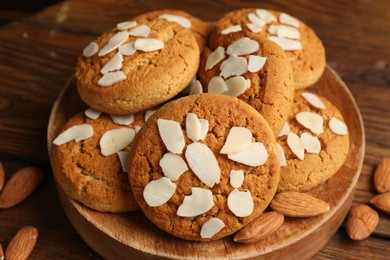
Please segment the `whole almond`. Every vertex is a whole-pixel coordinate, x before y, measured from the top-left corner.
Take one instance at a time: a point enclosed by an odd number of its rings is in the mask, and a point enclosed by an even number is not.
[[[377,208],[384,212],[385,213],[390,215],[390,192],[387,192],[376,196],[370,200],[371,204],[372,204]]]
[[[252,221],[238,232],[234,237],[235,242],[243,243],[247,244],[257,242],[273,233],[283,224],[284,220],[284,216],[278,212],[272,211],[273,212],[268,212],[261,215]]]
[[[308,194],[292,191],[284,191],[276,194],[272,201],[270,205],[273,210],[279,212],[285,216],[292,217],[308,217],[317,216],[322,214],[330,210],[329,204],[324,201],[314,197]]]
[[[5,178],[5,174],[3,165],[1,161],[0,162],[0,191],[1,191],[4,185]]]
[[[4,252],[2,244],[0,242],[0,260],[3,260],[4,258]]]
[[[13,174],[9,180],[5,185],[3,190],[0,195],[0,208],[4,208],[4,209],[12,207],[16,205],[22,201],[26,198],[32,193],[42,180],[43,174],[41,170],[35,167],[25,167]]]
[[[390,191],[390,158],[385,159],[381,160],[376,169],[374,176],[374,184],[377,191],[381,193],[384,192]]]
[[[5,252],[5,259],[10,260],[23,260],[28,258],[32,251],[36,243],[38,236],[38,230],[34,227],[30,226],[26,226],[19,230],[9,243]]]
[[[361,204],[351,208],[346,226],[346,230],[349,236],[353,240],[362,240],[368,238],[372,233],[375,229],[379,221],[379,216],[377,212],[366,205]]]

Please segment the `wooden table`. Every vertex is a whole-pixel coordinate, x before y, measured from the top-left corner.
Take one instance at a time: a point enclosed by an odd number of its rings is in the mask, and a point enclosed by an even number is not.
[[[313,28],[323,41],[327,52],[327,62],[337,72],[350,88],[360,108],[365,123],[366,139],[366,153],[361,175],[357,188],[354,203],[367,203],[376,194],[373,186],[372,175],[379,160],[384,157],[390,157],[390,47],[390,4],[389,0],[363,1],[280,1],[222,1],[164,1],[148,0],[98,1],[85,0],[64,2],[46,9],[29,18],[6,25],[0,29],[0,159],[4,164],[7,177],[20,168],[27,165],[34,165],[42,168],[45,173],[44,181],[30,198],[13,208],[0,211],[0,243],[5,246],[17,230],[26,225],[32,225],[38,228],[39,234],[37,245],[32,254],[30,259],[101,259],[98,255],[86,245],[74,230],[65,216],[58,199],[51,172],[46,144],[46,128],[51,107],[58,93],[72,74],[76,63],[76,59],[86,45],[99,34],[111,28],[117,23],[145,11],[164,8],[173,8],[182,9],[205,20],[212,21],[218,19],[223,13],[242,7],[259,7],[281,10],[300,18]],[[385,259],[390,257],[390,216],[381,213],[379,224],[370,239],[355,243],[349,239],[343,225],[327,246],[315,256],[315,259]]]

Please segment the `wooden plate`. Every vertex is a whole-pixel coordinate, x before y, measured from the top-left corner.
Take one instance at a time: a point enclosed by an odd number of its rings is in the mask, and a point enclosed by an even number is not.
[[[329,99],[341,112],[347,122],[351,144],[348,158],[340,170],[324,184],[310,191],[312,195],[328,202],[331,206],[331,210],[322,216],[309,218],[286,218],[282,227],[273,235],[257,243],[247,245],[235,243],[232,236],[217,241],[207,242],[192,242],[176,238],[158,229],[140,212],[120,214],[101,213],[90,209],[68,198],[58,186],[58,192],[64,209],[69,219],[82,238],[96,251],[106,259],[119,259],[140,257],[144,258],[163,258],[186,259],[194,258],[207,259],[257,258],[261,256],[267,259],[285,257],[298,259],[311,257],[324,247],[341,224],[346,215],[352,201],[354,189],[358,179],[362,165],[365,147],[364,131],[361,116],[354,100],[349,90],[332,69],[327,67],[321,79],[311,89]],[[50,153],[52,146],[52,141],[59,133],[62,127],[69,118],[86,107],[80,99],[76,89],[74,78],[71,78],[58,97],[53,107],[48,126],[48,148]]]

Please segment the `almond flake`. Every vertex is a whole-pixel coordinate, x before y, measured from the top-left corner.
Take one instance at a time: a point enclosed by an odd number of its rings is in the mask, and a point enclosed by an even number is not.
[[[117,71],[113,72],[109,72],[103,75],[103,77],[98,80],[97,83],[100,86],[105,87],[110,86],[116,83],[125,79],[126,79],[126,76],[123,71]]]
[[[127,22],[122,22],[117,24],[117,29],[123,31],[121,30],[126,30],[131,28],[137,25],[137,22],[135,21],[125,21]]]
[[[122,68],[123,57],[121,53],[119,52],[117,52],[109,61],[108,63],[104,65],[100,71],[103,74],[105,74],[112,71],[118,70]]]
[[[256,11],[256,15],[267,22],[268,23],[269,23],[277,21],[277,19],[272,13],[267,10],[263,9],[257,9]]]
[[[163,14],[159,16],[160,19],[164,19],[171,22],[175,22],[182,26],[182,27],[187,28],[189,28],[193,25],[192,24],[191,20],[185,17],[177,15],[171,14]]]
[[[129,152],[127,151],[118,151],[117,153],[120,160],[121,165],[123,173],[124,172],[128,172],[128,166],[129,156]]]
[[[252,140],[252,135],[251,131],[247,128],[243,127],[232,127],[229,132],[228,134],[224,145],[220,151],[221,154],[229,154],[241,151],[245,149],[251,144]]]
[[[232,212],[235,215],[239,217],[246,217],[252,214],[254,207],[253,199],[249,190],[245,192],[242,192],[237,189],[235,189],[228,195],[227,204],[228,202],[228,207]]]
[[[251,55],[249,56],[248,67],[248,71],[253,73],[261,70],[265,63],[267,58],[255,55]]]
[[[238,57],[234,55],[231,55],[228,59],[223,62],[222,63],[220,68],[221,70],[220,76],[226,79],[227,78],[231,76],[239,76],[247,72],[248,70],[248,66],[246,58],[242,57]]]
[[[243,184],[244,178],[244,171],[242,170],[231,170],[230,175],[230,183],[233,188],[238,188]]]
[[[290,149],[300,160],[304,160],[304,147],[302,142],[300,138],[294,133],[290,132],[288,135],[287,139],[287,143]]]
[[[274,36],[271,36],[267,38],[280,46],[283,50],[289,51],[300,50],[302,49],[302,45],[300,41],[290,39],[282,38]]]
[[[255,167],[262,165],[267,161],[268,157],[268,153],[263,143],[257,142],[253,142],[245,149],[241,151],[234,153],[232,153],[228,154],[228,158],[231,160],[250,166]]]
[[[307,153],[319,154],[321,150],[321,144],[318,138],[318,137],[313,136],[308,133],[302,133],[300,138],[305,149]]]
[[[227,28],[222,31],[221,34],[224,35],[234,32],[237,32],[242,30],[242,29],[241,25],[237,24],[239,25],[234,25]]]
[[[169,178],[165,177],[161,177],[160,179],[154,180],[148,183],[145,188],[143,192],[143,196],[146,202],[149,206],[154,207],[160,206],[164,204],[172,197],[175,192],[176,188],[176,184],[172,183],[172,182]]]
[[[218,184],[220,180],[220,170],[218,162],[213,153],[208,146],[202,143],[195,142],[188,145],[185,154],[188,164],[196,176],[204,183],[208,186],[212,188],[214,184]]]
[[[97,52],[99,49],[99,45],[96,43],[94,42],[90,42],[92,43],[88,43],[90,44],[86,46],[83,50],[83,55],[86,57],[90,57],[97,53]]]
[[[252,23],[260,26],[264,26],[266,23],[266,21],[262,19],[254,13],[249,13],[247,16],[247,17],[251,24]]]
[[[258,42],[247,37],[244,37],[236,41],[227,48],[227,53],[230,55],[235,55],[237,56],[250,54],[259,50],[259,44]]]
[[[246,89],[249,89],[251,85],[251,80],[249,79],[245,79],[245,85]]]
[[[170,180],[175,181],[186,171],[188,170],[188,168],[185,162],[179,155],[168,152],[168,153],[164,154],[164,155],[160,161],[159,164],[165,176],[169,178]]]
[[[286,167],[287,165],[287,164],[284,151],[282,147],[277,143],[277,147],[278,155],[281,168],[282,167]]]
[[[200,139],[201,131],[201,126],[200,121],[195,113],[188,113],[186,117],[186,134],[188,138],[195,142],[196,142]]]
[[[205,70],[209,70],[211,69],[222,60],[225,56],[225,48],[220,46],[216,49],[208,56],[205,67]]]
[[[134,129],[126,128],[117,128],[119,129],[114,129],[106,131],[102,136],[99,143],[101,151],[101,152],[104,156],[108,156],[118,152],[119,151],[120,151],[130,144],[133,140],[135,135],[135,131]]]
[[[157,118],[157,122],[160,136],[166,147],[170,152],[178,154],[181,154],[183,149],[185,145],[185,141],[183,133],[180,124],[177,122],[172,120],[158,119]]]
[[[144,39],[137,39],[134,44],[135,49],[140,50],[146,52],[154,51],[162,49],[164,47],[164,43],[160,40],[151,38],[148,38]]]
[[[237,97],[242,94],[246,91],[248,87],[247,88],[248,81],[247,83],[246,79],[241,76],[236,76],[234,77],[229,79],[225,81],[226,84],[228,88],[228,91],[224,93],[223,94],[234,97]]]
[[[76,125],[69,128],[63,132],[54,139],[53,144],[58,145],[60,145],[68,142],[72,140],[74,140],[77,142],[84,140],[92,136],[93,134],[93,128],[91,125],[87,124],[79,124],[81,125]]]
[[[127,56],[133,55],[136,51],[135,47],[134,46],[134,41],[130,42],[128,42],[120,46],[119,47],[118,49],[121,54]]]
[[[303,96],[306,101],[314,107],[320,109],[326,109],[326,107],[325,105],[318,96],[312,93],[307,92],[303,92],[301,95]]]
[[[346,124],[340,120],[334,117],[333,116],[329,122],[329,126],[332,132],[338,135],[346,135],[348,134],[348,130]]]
[[[190,88],[189,95],[201,94],[203,93],[203,89],[201,84],[199,80],[195,80],[191,85]]]
[[[288,135],[288,134],[290,131],[290,127],[288,123],[289,122],[285,122],[285,125],[284,123],[283,127],[277,137],[282,137],[280,136]]]
[[[191,190],[192,192],[190,196],[185,196],[183,202],[179,207],[177,211],[177,215],[179,216],[186,217],[194,217],[202,214],[208,211],[214,206],[213,195],[211,191],[207,189],[192,187]]]
[[[279,17],[280,24],[281,23],[291,25],[295,27],[299,28],[299,21],[295,18],[285,13],[281,13]]]
[[[128,39],[128,33],[125,31],[120,31],[111,37],[107,44],[100,50],[98,54],[99,56],[103,56],[119,47],[121,45]]]
[[[85,110],[85,115],[89,118],[95,120],[100,117],[101,113],[102,112],[97,111],[92,108],[89,108]]]
[[[227,85],[224,80],[224,79],[218,76],[215,76],[209,81],[208,86],[208,93],[213,93],[220,94],[225,93],[228,89]]]
[[[206,138],[209,128],[209,121],[206,119],[198,119],[200,120],[201,128],[200,140],[204,140]]]
[[[151,116],[157,111],[155,110],[147,110],[145,113],[144,118],[145,123],[150,117]]]
[[[138,133],[142,127],[138,125],[133,128],[135,128],[135,132]]]
[[[301,38],[300,37],[300,32],[295,28],[289,26],[281,25],[272,25],[268,28],[268,32],[282,38],[297,39]]]
[[[134,121],[134,115],[132,114],[128,114],[130,115],[110,115],[111,118],[115,124],[122,125],[129,125],[133,123]]]
[[[256,24],[252,23],[248,23],[247,26],[253,33],[258,33],[262,31],[263,26]]]
[[[203,238],[211,238],[225,227],[225,225],[223,221],[218,218],[211,218],[205,222],[202,226],[200,233],[200,236]]]
[[[323,133],[323,120],[322,116],[318,115],[317,113],[311,112],[300,112],[296,114],[296,120],[302,125],[313,132],[314,134],[319,135]]]
[[[151,31],[150,27],[146,25],[141,25],[139,26],[134,28],[128,32],[128,35],[133,36],[144,37],[148,36]]]

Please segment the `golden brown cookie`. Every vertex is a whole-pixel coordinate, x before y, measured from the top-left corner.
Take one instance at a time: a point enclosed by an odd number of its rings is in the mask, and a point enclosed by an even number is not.
[[[274,195],[278,184],[280,167],[276,147],[276,142],[270,127],[260,114],[249,105],[235,98],[217,94],[201,94],[184,97],[168,103],[162,107],[150,118],[134,140],[130,154],[129,178],[134,195],[145,215],[161,229],[175,236],[189,240],[215,240],[234,233],[259,215],[264,211]]]
[[[147,22],[131,21],[120,23],[111,31],[104,34],[85,48],[82,56],[79,57],[76,69],[76,79],[78,91],[83,101],[96,110],[111,114],[130,114],[146,110],[163,103],[173,97],[186,87],[195,76],[199,63],[199,49],[195,38],[190,30],[186,29],[175,23],[169,22],[162,18]]]
[[[144,117],[143,113],[136,114],[133,118],[125,117],[115,117],[115,121],[125,125],[114,123],[112,118],[107,115],[89,111],[88,115],[98,119],[92,119],[81,113],[74,116],[65,124],[61,133],[54,141],[52,153],[53,159],[53,169],[54,175],[59,185],[69,197],[80,202],[89,207],[99,211],[108,212],[123,212],[136,210],[139,208],[132,194],[129,183],[127,173],[123,170],[121,165],[127,166],[127,158],[126,153],[120,152],[123,157],[121,161],[117,152],[106,156],[101,153],[112,153],[111,143],[102,144],[102,137],[104,134],[111,140],[115,139],[116,132],[110,136],[106,134],[109,130],[120,129],[125,129],[124,135],[131,137],[139,127],[144,124]],[[79,135],[84,135],[79,142],[72,140],[68,140]],[[123,145],[127,145],[121,151],[127,152],[130,147],[124,142]]]
[[[311,189],[324,182],[335,174],[343,164],[348,154],[349,148],[349,138],[348,131],[342,116],[335,106],[330,103],[327,99],[317,94],[310,93],[309,90],[296,91],[293,107],[287,123],[277,139],[279,146],[282,150],[281,156],[286,158],[281,160],[281,176],[278,191],[285,191],[289,190],[298,191],[306,191]]]
[[[262,9],[247,8],[237,10],[226,14],[216,23],[215,28],[212,32],[210,38],[209,43],[211,47],[215,47],[215,41],[221,34],[225,30],[229,28],[238,30],[238,28],[233,26],[240,26],[242,30],[249,31],[247,32],[269,38],[270,37],[277,41],[282,42],[287,55],[292,65],[294,73],[294,85],[295,89],[301,89],[309,86],[313,84],[319,79],[323,72],[326,64],[325,57],[325,50],[321,41],[312,29],[300,20],[282,12]]]
[[[218,83],[221,79],[229,84],[230,81],[245,78],[249,85],[240,92],[236,92],[238,86],[237,82],[228,88],[234,89],[234,93],[224,92],[224,94],[235,96],[253,106],[266,119],[274,133],[278,133],[286,120],[292,104],[294,92],[292,69],[284,51],[276,44],[258,35],[250,34],[243,31],[230,33],[218,38],[214,45],[213,49],[205,48],[201,55],[201,61],[198,73],[198,77],[203,87],[204,93],[216,93],[214,81]],[[263,65],[256,66],[256,59],[263,60]],[[219,58],[212,62],[214,55]],[[243,51],[234,47],[239,46]],[[237,53],[241,55],[234,54],[230,55],[230,53]],[[217,55],[219,51],[221,55]],[[232,62],[228,63],[230,59]]]

